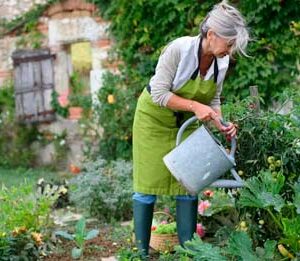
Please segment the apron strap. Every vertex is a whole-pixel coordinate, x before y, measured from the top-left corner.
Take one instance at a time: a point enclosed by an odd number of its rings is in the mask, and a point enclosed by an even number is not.
[[[217,80],[219,72],[218,67],[217,59],[215,56],[215,60],[214,63],[215,61],[214,66],[214,83],[217,84]]]
[[[200,37],[200,40],[198,50],[198,65],[196,69],[193,73],[191,77],[192,80],[195,80],[198,74],[200,66],[201,60],[201,55],[202,43],[202,39],[204,38]]]

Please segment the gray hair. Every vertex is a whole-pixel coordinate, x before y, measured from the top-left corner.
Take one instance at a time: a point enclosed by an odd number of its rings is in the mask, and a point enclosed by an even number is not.
[[[236,52],[245,56],[249,56],[246,53],[246,49],[249,39],[249,34],[244,17],[241,14],[236,8],[228,4],[227,1],[223,1],[220,3],[215,5],[205,18],[200,26],[200,30],[203,37],[206,37],[208,29],[211,29],[219,36],[226,39],[230,42],[232,42],[231,54]]]

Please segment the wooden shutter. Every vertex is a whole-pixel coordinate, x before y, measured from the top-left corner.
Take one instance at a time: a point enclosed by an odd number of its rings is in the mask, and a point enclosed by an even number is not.
[[[43,122],[49,122],[55,120],[55,113],[51,106],[51,96],[54,88],[54,84],[53,55],[50,54],[50,50],[46,49],[41,49],[37,50],[18,50],[13,53],[12,57],[14,64],[14,82],[16,106],[16,116],[20,122],[26,123]]]

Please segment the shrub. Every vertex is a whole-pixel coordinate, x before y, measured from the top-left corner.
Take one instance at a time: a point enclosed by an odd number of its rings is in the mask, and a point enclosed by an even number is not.
[[[120,157],[126,159],[131,158],[131,129],[137,98],[152,76],[161,49],[170,41],[177,37],[185,35],[197,35],[199,23],[215,3],[220,2],[213,0],[208,1],[174,0],[133,1],[129,2],[118,0],[96,0],[92,2],[99,6],[103,16],[111,22],[110,30],[112,37],[116,39],[116,48],[114,53],[118,58],[123,60],[126,66],[120,70],[120,75],[105,77],[99,96],[102,104],[100,109],[102,114],[100,124],[104,127],[103,138],[100,144],[101,150],[105,159],[115,159]],[[253,39],[249,45],[249,52],[251,58],[239,58],[231,62],[231,67],[236,67],[228,72],[228,78],[224,83],[224,95],[229,101],[247,97],[249,93],[248,89],[249,85],[257,85],[261,95],[267,104],[274,98],[278,98],[285,89],[293,88],[297,80],[298,71],[296,63],[299,58],[299,19],[298,15],[300,6],[296,4],[297,0],[288,0],[282,1],[274,0],[258,1],[249,0],[245,1],[233,1],[245,16],[250,28]],[[110,93],[116,97],[116,104],[107,104],[107,97]],[[109,115],[112,117],[106,117],[102,115]],[[115,126],[120,124],[120,128]]]
[[[295,97],[294,107],[290,114],[286,115],[281,115],[271,111],[262,111],[258,114],[251,108],[252,102],[248,99],[235,103],[225,105],[223,109],[226,120],[231,120],[237,123],[239,127],[238,136],[238,147],[236,156],[237,168],[245,173],[247,177],[254,175],[264,166],[269,166],[271,171],[283,170],[285,174],[289,176],[291,183],[297,176],[297,172],[300,168],[300,163],[299,159],[300,151],[300,120],[300,105]],[[269,165],[268,158],[271,156],[280,161],[276,169]]]
[[[51,198],[41,197],[37,198],[32,194],[33,186],[26,184],[22,184],[19,186],[10,188],[9,190],[4,187],[0,190],[0,221],[0,254],[1,260],[37,260],[42,251],[48,238],[49,240],[49,230],[51,223],[49,218],[53,201]]]
[[[95,111],[96,122],[103,127],[103,131],[99,145],[99,150],[104,158],[108,160],[114,160],[121,158],[128,160],[131,159],[132,139],[131,127],[135,108],[136,96],[136,89],[127,89],[126,82],[122,77],[116,76],[108,72],[104,77],[104,84],[97,94],[100,102],[99,107]]]
[[[34,150],[31,146],[33,142],[37,140],[37,134],[38,132],[36,126],[29,126],[18,123],[15,119],[15,106],[13,86],[11,82],[7,82],[5,86],[0,89],[0,154],[1,160],[0,165],[6,167],[28,167],[33,166],[36,154]]]
[[[76,177],[70,181],[71,187],[70,199],[79,207],[87,210],[91,215],[96,217],[103,221],[111,221],[111,219],[120,220],[127,220],[131,217],[132,199],[131,201],[132,187],[132,164],[123,160],[113,161],[109,164],[104,160],[99,158],[93,162],[86,163],[83,167],[83,171]]]

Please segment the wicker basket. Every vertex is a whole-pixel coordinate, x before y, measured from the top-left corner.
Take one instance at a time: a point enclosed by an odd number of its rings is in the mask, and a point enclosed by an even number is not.
[[[169,251],[169,252],[174,250],[174,246],[179,244],[178,237],[177,233],[173,234],[157,234],[152,232],[151,234],[150,243],[150,247],[157,251],[163,252],[165,251]],[[154,212],[154,217],[161,216],[165,216],[169,222],[173,222],[174,220],[173,216],[165,212]]]

